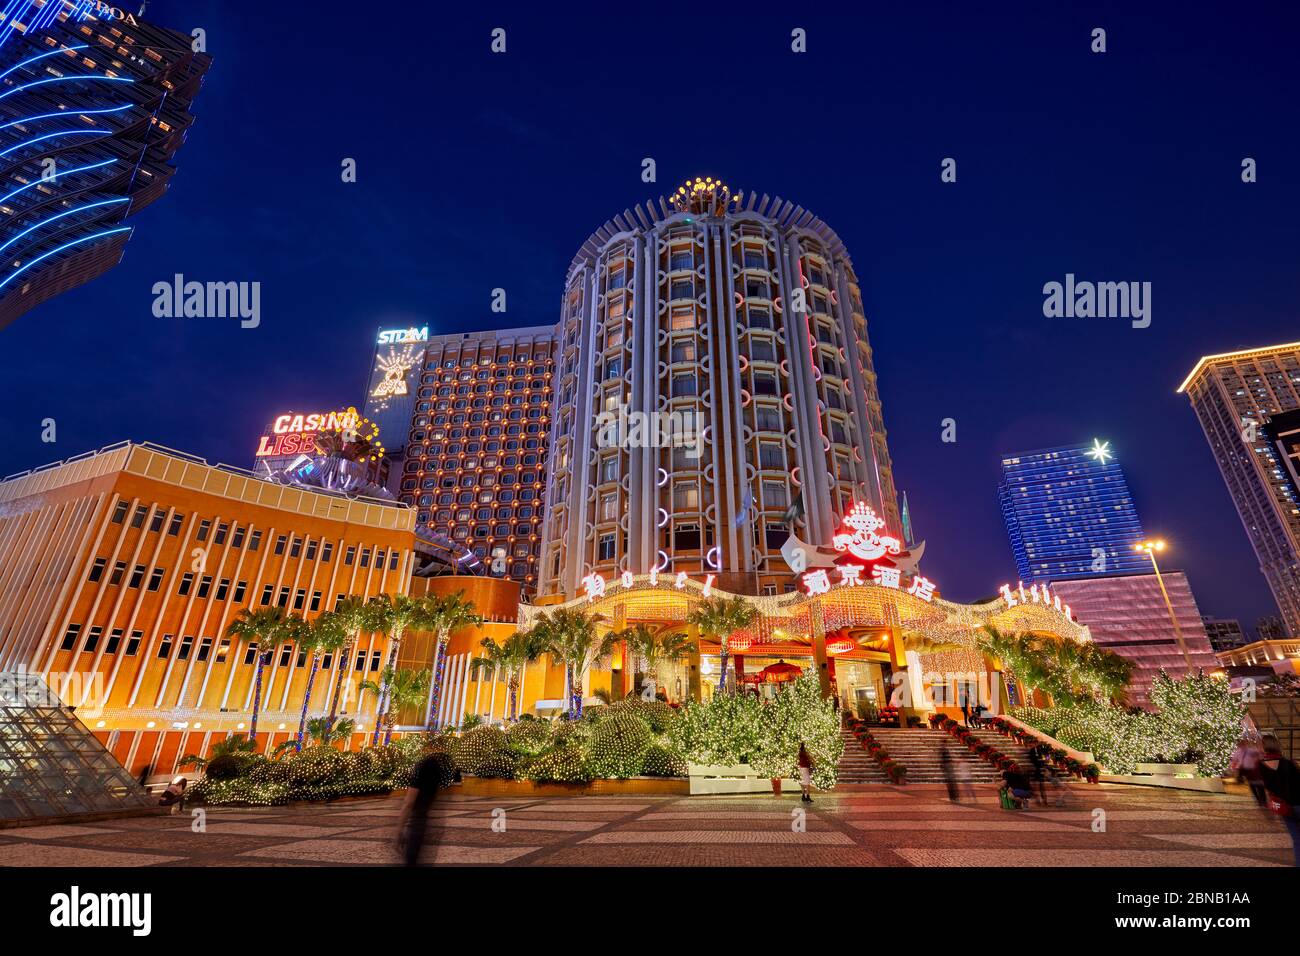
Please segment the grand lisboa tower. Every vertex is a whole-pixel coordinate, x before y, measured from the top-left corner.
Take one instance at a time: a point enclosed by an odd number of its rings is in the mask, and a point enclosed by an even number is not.
[[[796,587],[796,577],[780,553],[791,534],[814,545],[829,544],[841,516],[860,500],[874,509],[892,535],[903,536],[859,285],[844,244],[822,220],[790,201],[731,190],[718,179],[690,180],[669,197],[614,216],[585,241],[568,270],[559,326],[545,523],[538,594],[575,596],[588,574],[713,573],[717,587],[736,593],[778,594]]]

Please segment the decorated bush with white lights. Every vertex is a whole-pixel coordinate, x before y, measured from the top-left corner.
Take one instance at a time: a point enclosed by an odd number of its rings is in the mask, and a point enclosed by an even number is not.
[[[543,754],[532,759],[518,771],[518,778],[543,783],[585,783],[592,779],[592,773],[588,766],[586,756],[582,748],[576,744],[561,744]]]
[[[506,758],[508,751],[507,735],[499,728],[486,726],[476,728],[464,734],[452,747],[451,754],[457,765],[464,773],[480,776],[501,776],[500,770],[508,763],[514,764]],[[483,772],[486,768],[489,772]]]
[[[688,771],[687,763],[684,757],[663,743],[654,743],[645,752],[642,763],[642,774],[646,776],[669,777],[681,777],[686,775]]]
[[[506,735],[507,746],[515,753],[528,756],[535,756],[542,753],[551,745],[552,731],[548,722],[533,720],[520,720],[508,728]]]
[[[649,725],[643,719],[627,711],[610,713],[595,726],[588,747],[588,766],[594,776],[604,778],[626,778],[641,775],[645,752],[653,741],[653,735]]]
[[[1118,774],[1132,773],[1140,762],[1195,763],[1201,776],[1215,776],[1227,768],[1235,742],[1242,732],[1241,724],[1245,709],[1239,698],[1231,693],[1225,680],[1205,675],[1190,675],[1175,679],[1162,672],[1153,680],[1150,697],[1158,712],[1130,712],[1115,706],[1098,704],[1048,709],[1025,707],[1012,710],[1012,716],[1060,741],[1065,746],[1092,753],[1108,772]]]

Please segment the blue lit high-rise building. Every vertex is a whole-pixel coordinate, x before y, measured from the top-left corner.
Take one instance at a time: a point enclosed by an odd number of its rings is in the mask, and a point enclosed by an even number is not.
[[[190,108],[211,62],[208,54],[194,51],[192,37],[144,22],[137,14],[100,0],[0,0],[0,329],[46,300],[90,281],[119,264],[131,231],[130,218],[165,194],[175,169],[170,163],[193,122]]]
[[[1108,443],[1095,440],[1089,444],[1063,446],[1003,456],[999,498],[1020,578],[1026,582],[1150,571],[1149,558],[1134,551],[1134,545],[1144,534],[1124,474]]]

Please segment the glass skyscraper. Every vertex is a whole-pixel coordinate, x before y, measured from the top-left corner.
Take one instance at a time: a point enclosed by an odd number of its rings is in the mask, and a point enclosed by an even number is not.
[[[1300,341],[1201,357],[1177,391],[1189,397],[1277,604],[1285,627],[1292,636],[1300,636],[1300,416]]]
[[[1109,444],[1096,439],[1090,443],[1063,446],[1003,456],[999,501],[1021,579],[1025,582],[1151,571],[1148,558],[1134,551],[1134,545],[1144,534],[1124,474]]]
[[[126,220],[165,194],[174,171],[171,162],[194,119],[189,111],[211,61],[207,54],[193,51],[191,37],[140,21],[135,15],[95,0],[13,0],[0,8],[0,255],[0,329],[42,302],[92,280],[118,264],[132,229]]]

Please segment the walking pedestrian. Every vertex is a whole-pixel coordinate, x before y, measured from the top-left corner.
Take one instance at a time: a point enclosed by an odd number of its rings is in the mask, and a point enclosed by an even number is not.
[[[1277,737],[1267,733],[1262,740],[1263,753],[1258,765],[1262,782],[1266,790],[1268,808],[1281,818],[1292,840],[1295,866],[1300,866],[1300,819],[1297,815],[1300,804],[1300,770],[1295,761],[1283,756]]]
[[[955,778],[952,771],[952,762],[948,747],[945,744],[940,753],[940,766],[947,789],[950,802],[957,802],[958,795]]]
[[[812,772],[814,763],[806,748],[805,743],[801,742],[799,747],[798,764],[800,776],[800,783],[802,792],[801,801],[809,803],[813,802],[810,794],[812,783]]]
[[[450,785],[455,777],[455,769],[449,756],[442,752],[435,752],[421,759],[413,771],[411,784],[408,788],[397,826],[397,842],[406,866],[417,866],[425,840],[428,822],[428,815],[440,789]]]
[[[1261,747],[1257,741],[1250,737],[1242,736],[1234,749],[1229,768],[1235,771],[1237,779],[1246,783],[1259,806],[1266,805],[1266,792],[1259,769],[1259,765],[1262,755]]]
[[[1046,773],[1045,762],[1038,748],[1034,747],[1029,750],[1031,765],[1031,780],[1036,784],[1039,795],[1039,804],[1046,807],[1045,781]]]

